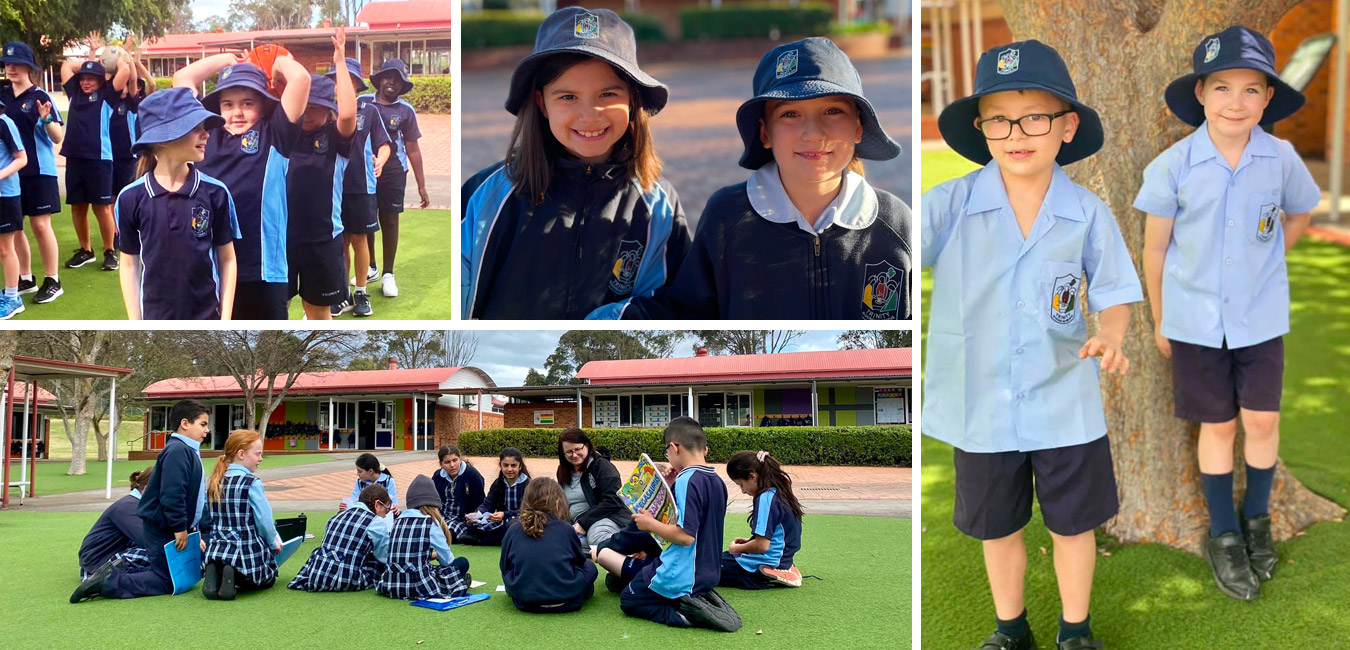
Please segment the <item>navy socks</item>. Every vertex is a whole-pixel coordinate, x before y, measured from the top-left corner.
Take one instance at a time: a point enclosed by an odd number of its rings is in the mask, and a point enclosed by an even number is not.
[[[1020,638],[1029,634],[1026,609],[1016,618],[1009,620],[1005,620],[996,618],[997,631],[1011,638]]]
[[[1270,468],[1260,469],[1247,465],[1246,469],[1247,485],[1243,503],[1243,517],[1248,520],[1269,514],[1269,499],[1272,487],[1275,470],[1274,464]]]
[[[1233,493],[1233,476],[1230,472],[1223,474],[1201,474],[1204,493],[1210,516],[1210,538],[1216,538],[1227,532],[1240,533],[1236,514]]]
[[[1057,643],[1061,643],[1074,638],[1091,636],[1090,615],[1080,623],[1068,623],[1061,617],[1059,623],[1059,630],[1057,639]]]

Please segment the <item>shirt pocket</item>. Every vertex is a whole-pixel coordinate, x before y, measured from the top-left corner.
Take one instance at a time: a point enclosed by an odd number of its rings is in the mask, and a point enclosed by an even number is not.
[[[1085,327],[1081,313],[1082,309],[1080,292],[1082,288],[1084,274],[1080,262],[1045,261],[1042,271],[1040,304],[1038,310],[1043,316],[1043,321],[1052,332],[1077,333]]]
[[[1277,232],[1281,227],[1279,215],[1280,191],[1259,191],[1249,193],[1242,222],[1246,230],[1247,240],[1250,244],[1265,246],[1271,245],[1277,238]]]

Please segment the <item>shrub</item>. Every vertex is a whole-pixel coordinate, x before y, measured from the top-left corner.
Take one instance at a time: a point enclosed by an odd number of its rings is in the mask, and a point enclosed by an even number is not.
[[[816,2],[807,2],[794,7],[785,3],[749,3],[725,5],[719,10],[708,7],[692,7],[680,10],[679,14],[684,40],[714,40],[744,38],[822,36],[828,34],[833,13],[830,5]]]
[[[403,96],[414,108],[419,113],[432,114],[436,113],[447,114],[451,112],[451,103],[453,92],[452,78],[447,75],[438,75],[434,76],[417,76],[411,77],[414,87],[412,91]]]
[[[487,10],[480,12],[463,15],[461,22],[464,48],[481,48],[517,45],[533,45],[540,24],[545,16],[541,13],[537,12]]]
[[[636,42],[663,42],[668,40],[660,20],[649,14],[632,13],[624,13],[619,16],[633,28]]]

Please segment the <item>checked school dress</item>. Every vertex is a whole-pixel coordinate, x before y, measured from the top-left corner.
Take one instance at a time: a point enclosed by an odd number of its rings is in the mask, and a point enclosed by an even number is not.
[[[452,480],[442,468],[433,475],[433,483],[440,495],[442,501],[441,512],[449,529],[457,540],[471,536],[472,532],[464,517],[467,513],[476,511],[483,502],[483,477],[472,465],[464,464],[456,477]]]
[[[468,522],[468,535],[463,541],[470,544],[499,545],[509,524],[517,518],[523,494],[531,478],[522,474],[515,483],[508,485],[500,477],[495,481],[487,496],[475,512],[482,514],[489,514],[499,511],[503,512],[503,519],[499,521],[486,520],[483,524]]]
[[[432,565],[430,560],[432,552],[430,529],[436,523],[429,517],[412,517],[402,516],[397,519],[391,536],[389,558],[386,570],[376,583],[376,590],[380,595],[407,600],[433,598],[449,598],[467,595],[468,585],[457,568],[447,565]]]
[[[220,498],[209,502],[210,511],[214,526],[203,560],[207,562],[217,561],[226,563],[233,567],[237,574],[259,588],[266,588],[274,584],[278,571],[275,556],[270,548],[271,544],[263,539],[257,530],[249,499],[249,490],[256,477],[251,475],[235,475],[222,478],[220,486]]]
[[[313,552],[287,588],[312,592],[360,591],[373,588],[383,567],[374,554],[374,543],[366,531],[372,525],[382,525],[375,514],[363,508],[349,507],[330,519],[326,526],[322,545]]]

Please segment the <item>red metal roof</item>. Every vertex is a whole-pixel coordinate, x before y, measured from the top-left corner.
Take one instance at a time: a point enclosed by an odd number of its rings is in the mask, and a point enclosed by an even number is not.
[[[608,361],[594,361],[584,364],[577,375],[592,385],[663,384],[697,381],[702,382],[721,381],[776,380],[883,377],[911,377],[913,373],[912,348],[895,348],[891,349],[825,351],[748,355],[701,356],[678,358]]]
[[[463,367],[447,368],[382,370],[362,371],[339,371],[301,374],[290,390],[290,394],[303,395],[363,392],[414,391],[436,391]],[[177,378],[157,382],[144,389],[143,393],[146,398],[238,397],[244,394],[233,377],[225,376],[213,377]],[[279,377],[275,388],[280,389],[284,384],[284,377]]]
[[[303,39],[324,41],[336,32],[336,27],[318,27],[297,29],[169,34],[146,42],[141,51],[145,56],[163,56],[171,54],[198,54],[204,49],[209,53],[224,47],[255,40],[262,42],[284,42],[288,39],[293,40]],[[365,26],[347,27],[348,35],[360,35],[370,30]]]
[[[21,413],[24,402],[27,398],[27,383],[16,383],[15,386],[14,408],[16,413]],[[57,403],[55,395],[44,389],[39,384],[37,393],[38,401],[38,406],[53,406]]]
[[[354,22],[368,24],[371,29],[385,29],[399,27],[424,29],[442,26],[448,29],[451,25],[452,9],[449,0],[386,0],[369,3],[358,12]]]

